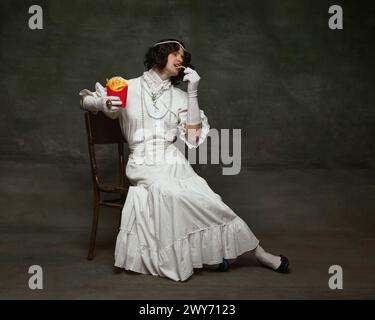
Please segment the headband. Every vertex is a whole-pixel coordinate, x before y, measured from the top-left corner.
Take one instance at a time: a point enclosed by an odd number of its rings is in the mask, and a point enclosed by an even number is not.
[[[161,44],[171,43],[175,43],[179,44],[180,48],[181,47],[185,52],[186,50],[183,45],[179,42],[174,40],[168,40],[170,41],[165,41],[159,42],[153,45],[153,47],[154,47]]]

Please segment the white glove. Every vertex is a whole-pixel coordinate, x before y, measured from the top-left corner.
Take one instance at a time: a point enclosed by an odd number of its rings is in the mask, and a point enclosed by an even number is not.
[[[200,77],[196,71],[188,67],[184,70],[185,75],[183,79],[183,81],[188,81],[187,91],[190,97],[191,96],[197,95],[197,91],[200,79]]]
[[[197,124],[201,122],[200,111],[198,101],[197,94],[200,77],[196,71],[188,67],[184,71],[185,75],[182,81],[188,81],[187,91],[188,99],[187,119],[186,122],[188,124]]]
[[[116,96],[107,96],[107,89],[102,86],[98,81],[95,85],[96,91],[94,95],[86,95],[81,99],[83,99],[82,104],[84,109],[92,111],[115,112],[119,110],[119,107],[116,106],[122,106],[122,102],[120,98]],[[112,101],[112,105],[110,108],[106,105],[108,100]]]

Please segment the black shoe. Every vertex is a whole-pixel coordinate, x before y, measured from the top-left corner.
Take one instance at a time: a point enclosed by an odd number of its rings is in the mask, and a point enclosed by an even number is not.
[[[223,262],[219,264],[218,268],[214,271],[221,272],[225,272],[229,271],[229,267],[230,265],[228,260],[227,259],[223,259]]]
[[[288,258],[282,255],[282,254],[278,255],[281,257],[281,262],[280,266],[274,271],[281,273],[288,273],[289,271],[289,262]]]
[[[122,273],[124,270],[123,268],[118,268],[120,267],[113,266],[113,272],[116,274]]]

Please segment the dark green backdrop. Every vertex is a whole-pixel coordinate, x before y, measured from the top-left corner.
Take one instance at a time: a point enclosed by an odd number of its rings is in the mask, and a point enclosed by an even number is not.
[[[374,108],[374,10],[368,1],[310,1],[306,0],[262,1],[166,1],[162,0],[136,1],[6,1],[0,2],[1,39],[0,60],[1,119],[0,134],[0,157],[6,160],[22,160],[83,162],[88,160],[83,116],[78,104],[78,91],[84,88],[92,89],[96,81],[103,83],[108,76],[119,75],[129,78],[138,76],[144,71],[143,56],[147,47],[160,38],[169,37],[182,38],[193,55],[193,63],[201,76],[200,93],[200,105],[205,111],[213,128],[242,128],[242,166],[338,166],[349,165],[370,166],[374,164],[375,149]],[[333,4],[344,5],[344,30],[333,31],[328,28],[328,7]],[[28,28],[28,7],[33,4],[40,4],[44,10],[44,30],[32,30]]]

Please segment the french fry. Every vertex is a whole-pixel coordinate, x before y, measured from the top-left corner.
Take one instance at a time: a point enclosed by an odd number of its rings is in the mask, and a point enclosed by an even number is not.
[[[113,77],[107,81],[107,87],[108,87],[113,91],[118,92],[123,90],[127,85],[126,81],[121,77]]]
[[[117,96],[121,99],[122,103],[123,104],[119,107],[125,108],[126,106],[127,97],[128,89],[128,85],[125,80],[121,77],[116,76],[118,77],[112,77],[111,79],[107,80],[106,86],[107,90],[107,95],[110,96]]]

